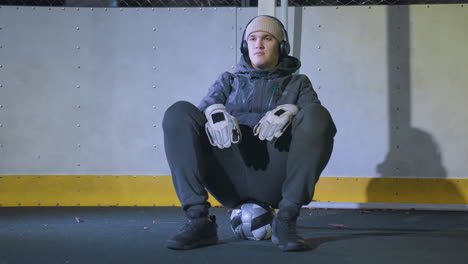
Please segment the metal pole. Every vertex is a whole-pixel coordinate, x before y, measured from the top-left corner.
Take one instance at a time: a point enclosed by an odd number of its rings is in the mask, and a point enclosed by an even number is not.
[[[282,20],[284,26],[287,31],[288,27],[288,0],[281,0],[281,4]]]

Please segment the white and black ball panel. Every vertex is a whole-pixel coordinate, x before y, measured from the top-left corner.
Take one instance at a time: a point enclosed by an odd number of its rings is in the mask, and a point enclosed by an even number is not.
[[[241,233],[241,237],[245,237],[246,239],[250,239],[254,237],[252,231],[251,232],[251,227],[250,223],[242,223],[241,229],[242,235]]]
[[[242,213],[241,209],[234,209],[231,214],[230,218],[231,228],[234,233],[240,238],[242,239],[246,239],[247,238],[243,235],[242,228],[241,211]]]
[[[270,239],[272,234],[271,224],[273,220],[274,216],[274,211],[271,209],[266,209],[258,204],[250,203],[246,203],[241,206],[241,209],[234,209],[230,217],[231,221],[231,227],[233,231],[238,237],[242,239],[257,240]]]
[[[271,224],[269,224],[262,227],[263,228],[256,229],[252,231],[253,239],[256,240],[267,240],[271,238],[272,236],[272,228]]]

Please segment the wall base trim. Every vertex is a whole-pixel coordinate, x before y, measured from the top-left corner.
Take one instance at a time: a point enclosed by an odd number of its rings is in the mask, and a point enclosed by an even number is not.
[[[173,187],[171,176],[125,175],[0,175],[0,206],[181,206]],[[466,210],[468,198],[468,179],[399,178],[359,178],[337,177],[321,177],[316,187],[313,206],[352,208],[387,208],[397,209],[420,208],[429,210],[434,209]],[[213,206],[221,205],[211,196],[209,200]]]
[[[412,203],[404,204],[380,203],[358,203],[336,202],[311,202],[307,205],[302,206],[305,208],[316,208],[339,209],[378,209],[401,210],[424,210],[447,211],[468,211],[468,205],[464,204],[416,204]]]

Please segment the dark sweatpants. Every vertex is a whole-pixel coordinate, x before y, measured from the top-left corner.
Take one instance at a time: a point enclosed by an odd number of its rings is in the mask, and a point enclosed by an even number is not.
[[[302,108],[294,118],[292,124],[280,138],[269,142],[260,140],[253,135],[253,128],[241,125],[242,141],[226,149],[219,149],[209,143],[205,130],[205,124],[207,120],[203,113],[191,103],[182,101],[174,104],[167,109],[163,120],[164,140],[166,155],[172,174],[174,186],[184,210],[193,205],[207,204],[207,190],[224,206],[233,208],[249,200],[255,200],[277,208],[280,201],[284,199],[294,204],[307,204],[313,196],[315,184],[329,160],[333,146],[333,138],[336,132],[335,126],[329,113],[323,106],[316,104]]]

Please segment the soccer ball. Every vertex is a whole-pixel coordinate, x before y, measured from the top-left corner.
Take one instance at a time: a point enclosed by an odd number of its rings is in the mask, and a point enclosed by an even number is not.
[[[241,206],[241,209],[233,209],[230,219],[231,227],[233,231],[238,237],[242,239],[255,240],[267,240],[271,238],[272,234],[272,222],[275,215],[274,210],[270,209],[266,209],[258,204],[252,203],[246,203]]]

